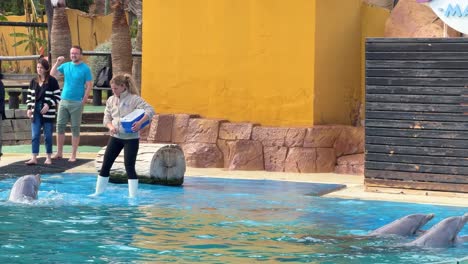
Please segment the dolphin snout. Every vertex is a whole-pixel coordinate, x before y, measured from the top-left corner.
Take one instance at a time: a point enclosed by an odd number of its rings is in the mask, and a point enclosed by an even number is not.
[[[433,219],[435,215],[434,213],[430,213],[432,214],[428,214],[427,217],[428,221]]]
[[[468,220],[468,213],[465,213],[462,217],[462,221],[466,223]]]
[[[35,173],[34,178],[37,180],[38,184],[40,184],[42,180],[41,179],[40,174],[36,174]]]

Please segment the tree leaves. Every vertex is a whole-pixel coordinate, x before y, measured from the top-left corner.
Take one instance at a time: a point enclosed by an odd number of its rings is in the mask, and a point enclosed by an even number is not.
[[[39,37],[31,31],[28,33],[30,34],[18,32],[8,34],[12,37],[17,38],[21,38],[21,40],[15,42],[12,46],[12,47],[16,47],[24,44],[26,45],[24,50],[27,51],[29,50],[31,45],[34,45],[38,51],[40,47],[45,47],[47,44],[47,40],[43,39]],[[41,29],[39,30],[43,30],[45,29]]]

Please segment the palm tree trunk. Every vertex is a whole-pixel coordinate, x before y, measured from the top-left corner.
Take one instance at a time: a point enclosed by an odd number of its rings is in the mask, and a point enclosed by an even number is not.
[[[28,1],[23,1],[23,5],[25,16],[26,22],[32,22],[34,21],[31,21],[32,11],[30,5],[32,4]],[[27,45],[29,46],[29,51],[30,49],[31,54],[37,54],[37,52],[35,48],[35,43],[34,43],[31,41],[29,41]],[[34,28],[27,27],[27,35],[28,35],[30,39],[31,37],[34,33]],[[32,61],[31,64],[31,72],[35,73],[35,65],[36,65],[34,61]]]
[[[131,74],[132,68],[132,50],[131,43],[130,32],[126,17],[122,0],[118,0],[113,7],[114,11],[114,15],[112,25],[112,33],[111,38],[112,46],[111,50],[112,58],[112,68],[114,74],[123,73],[127,73]]]
[[[58,56],[64,56],[68,61],[69,57],[69,51],[72,44],[71,39],[71,35],[68,21],[66,13],[64,0],[60,0],[58,6],[54,7],[54,11],[52,24],[51,37],[51,66],[56,60]],[[59,76],[57,79],[62,86],[63,83],[63,76]]]
[[[52,30],[53,12],[53,7],[51,1],[52,0],[45,0],[46,14],[47,18],[47,22],[48,34],[47,32],[48,40],[48,45],[47,49],[49,61],[51,61],[52,60],[51,55],[51,38]]]
[[[138,20],[138,29],[136,39],[135,47],[134,47],[136,51],[141,52],[142,50],[142,1],[144,0],[130,0],[128,3],[128,10],[136,16]],[[132,72],[138,88],[141,95],[141,81],[142,75],[141,77],[142,72],[141,67],[142,69],[142,58],[140,57],[134,57],[133,60]]]
[[[89,12],[96,15],[106,15],[106,1],[108,0],[95,0],[94,3],[90,8]]]
[[[62,56],[69,57],[69,51],[71,47],[71,37],[69,25],[67,17],[65,10],[65,7],[55,7],[54,10],[53,20],[52,24],[51,43],[51,48],[52,62],[54,62],[58,56]]]
[[[133,77],[140,93],[141,95],[141,88],[142,68],[142,58],[140,57],[134,57],[133,60],[133,64],[132,69]],[[140,21],[138,24],[138,30],[136,38],[135,49],[140,52],[142,51],[142,24]]]

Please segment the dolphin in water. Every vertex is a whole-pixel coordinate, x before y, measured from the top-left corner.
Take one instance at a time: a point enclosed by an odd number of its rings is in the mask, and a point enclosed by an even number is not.
[[[351,238],[355,239],[357,238],[362,239],[371,236],[386,236],[386,235],[411,236],[423,231],[419,229],[424,226],[428,222],[434,218],[434,214],[411,214],[400,218],[371,232],[369,234],[362,236],[348,236],[347,239]],[[306,235],[298,239],[299,242],[313,242],[322,241],[322,239],[315,236],[310,236]],[[324,238],[330,239],[329,236]],[[337,239],[335,238],[330,240]]]
[[[29,202],[37,199],[39,187],[41,183],[41,178],[39,174],[34,175],[26,175],[21,177],[17,179],[12,188],[10,192],[9,199],[7,200],[14,202]]]
[[[462,243],[468,240],[466,236],[458,237],[458,234],[462,229],[468,220],[468,213],[466,213],[462,216],[449,217],[441,221],[435,225],[425,233],[421,236],[406,245],[411,246],[415,246],[433,248],[440,248],[452,246],[458,243]]]
[[[422,227],[429,221],[434,218],[434,214],[411,214],[398,219],[371,232],[369,234],[370,236],[391,235],[408,236],[415,235],[420,229]]]

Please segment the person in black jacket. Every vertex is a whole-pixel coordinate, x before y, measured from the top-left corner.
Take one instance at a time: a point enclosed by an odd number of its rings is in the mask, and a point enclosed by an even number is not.
[[[2,152],[3,132],[3,121],[6,117],[5,116],[5,91],[3,82],[1,81],[3,78],[3,76],[0,71],[0,161],[3,154]]]
[[[37,157],[39,153],[39,149],[41,136],[41,127],[44,132],[44,139],[47,157],[44,164],[51,164],[52,147],[53,137],[53,123],[56,117],[56,110],[58,103],[60,100],[60,88],[56,79],[49,74],[50,68],[49,62],[44,58],[41,57],[37,64],[37,76],[31,80],[27,95],[27,115],[32,121],[31,125],[32,135],[32,158],[25,163],[28,165],[33,165],[37,164]]]

